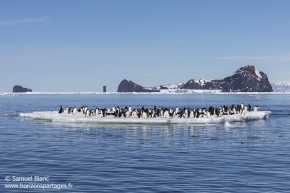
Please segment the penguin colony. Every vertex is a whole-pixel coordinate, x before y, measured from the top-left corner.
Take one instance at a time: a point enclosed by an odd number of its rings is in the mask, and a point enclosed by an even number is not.
[[[101,115],[103,117],[112,116],[116,118],[118,117],[129,118],[154,118],[158,117],[165,118],[172,118],[176,117],[181,118],[199,118],[220,117],[223,115],[227,115],[244,114],[252,111],[251,105],[246,105],[242,104],[237,106],[233,105],[229,107],[225,106],[220,106],[219,108],[215,108],[211,106],[207,109],[206,108],[198,109],[183,108],[183,109],[176,108],[175,110],[164,107],[156,107],[155,105],[153,109],[147,109],[143,107],[140,109],[133,109],[130,107],[121,108],[118,106],[111,109],[106,107],[102,109],[97,108],[89,110],[87,106],[83,106],[78,109],[76,107],[72,108],[72,107],[64,109],[61,105],[60,108],[59,113],[65,113],[75,115],[78,113],[82,114],[86,117]],[[259,106],[255,106],[253,110],[254,112],[258,112]]]

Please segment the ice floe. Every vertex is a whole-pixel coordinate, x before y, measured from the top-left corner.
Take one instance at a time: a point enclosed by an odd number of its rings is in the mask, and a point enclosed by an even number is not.
[[[228,115],[224,115],[220,117],[212,116],[208,118],[180,118],[176,117],[172,118],[163,118],[159,117],[155,118],[131,118],[133,117],[127,118],[121,117],[117,118],[110,116],[106,117],[102,117],[101,115],[86,117],[82,113],[78,113],[75,115],[63,113],[59,114],[58,111],[41,111],[43,112],[20,113],[19,115],[22,117],[47,120],[55,122],[75,123],[79,122],[80,123],[88,122],[89,123],[127,123],[158,124],[220,124],[225,123],[228,127],[230,122],[239,122],[246,121],[263,119],[267,119],[272,112],[268,111],[248,112],[244,114]]]

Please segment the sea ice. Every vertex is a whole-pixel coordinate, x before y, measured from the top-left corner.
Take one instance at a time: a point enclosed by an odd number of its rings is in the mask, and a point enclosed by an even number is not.
[[[245,115],[240,114],[232,115],[224,115],[220,117],[216,117],[215,114],[208,118],[180,118],[176,117],[172,118],[163,118],[159,117],[155,118],[126,118],[120,117],[122,118],[116,118],[111,116],[103,117],[101,115],[86,117],[82,113],[78,113],[75,115],[63,113],[59,114],[58,111],[41,111],[43,112],[22,113],[18,114],[22,117],[26,117],[36,119],[50,120],[54,122],[58,122],[75,123],[77,122],[82,123],[86,122],[93,123],[133,123],[164,124],[219,124],[223,123],[227,126],[229,126],[231,122],[239,122],[246,121],[263,119],[267,119],[271,113],[270,111],[247,112]]]

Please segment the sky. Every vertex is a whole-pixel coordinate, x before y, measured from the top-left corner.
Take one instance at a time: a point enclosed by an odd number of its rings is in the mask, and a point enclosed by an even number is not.
[[[259,70],[267,74],[270,82],[290,80],[290,1],[286,0],[273,1],[263,0],[234,0],[138,0],[88,0],[84,1],[78,0],[31,0],[27,1],[5,0],[0,0],[0,92],[12,92],[13,85],[20,85],[31,89],[36,92],[101,92],[105,84],[108,92],[116,92],[119,84],[124,79],[130,80],[144,87],[173,83],[183,82],[193,79],[219,79],[230,75],[241,66],[253,65]]]

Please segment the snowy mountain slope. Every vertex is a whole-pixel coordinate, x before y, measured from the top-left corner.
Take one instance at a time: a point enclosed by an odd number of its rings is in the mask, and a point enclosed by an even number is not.
[[[271,83],[272,86],[274,91],[277,92],[290,92],[290,81],[275,81]]]

